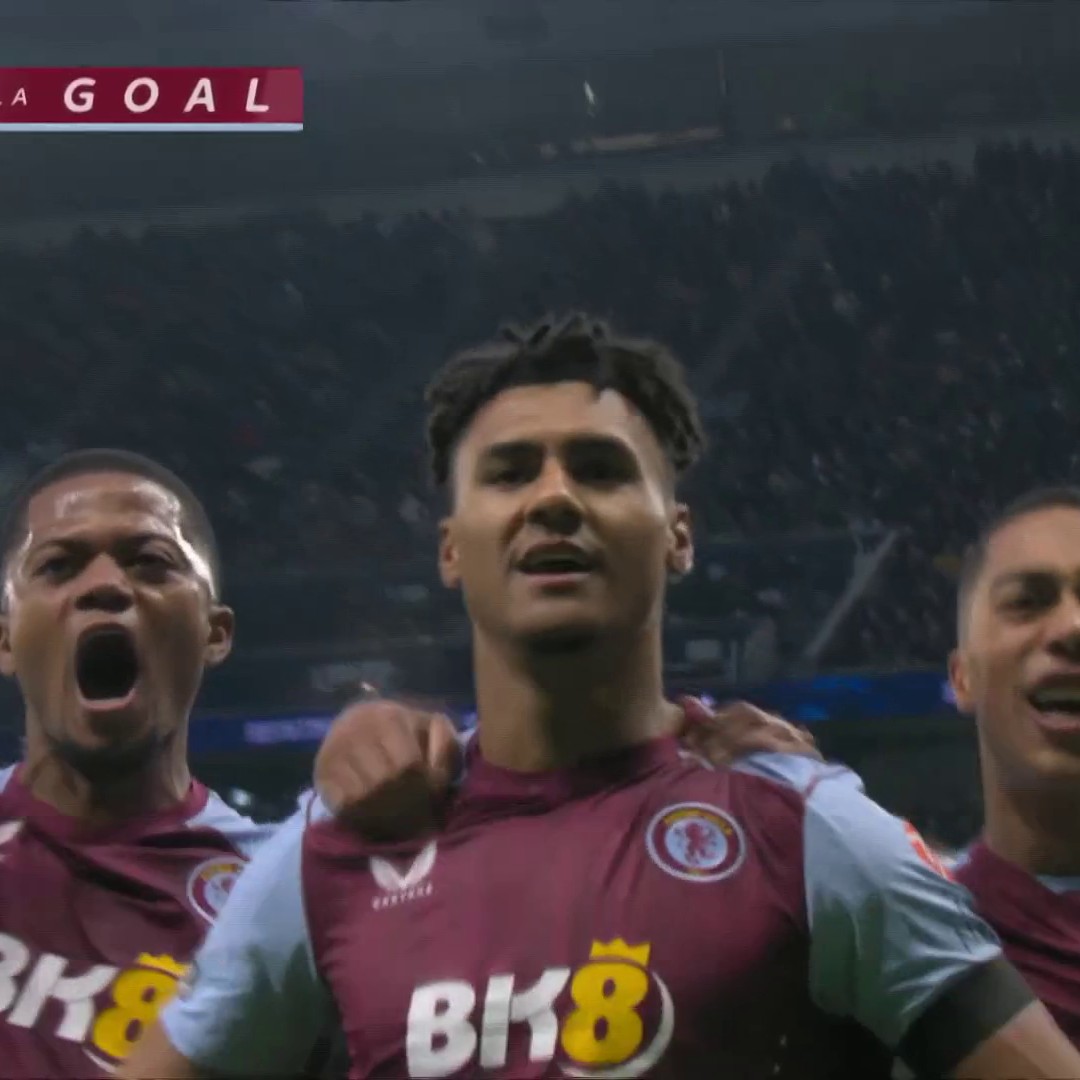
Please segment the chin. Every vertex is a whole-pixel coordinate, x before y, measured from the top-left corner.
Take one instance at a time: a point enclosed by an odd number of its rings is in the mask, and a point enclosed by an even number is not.
[[[125,737],[106,739],[96,738],[50,737],[53,754],[91,782],[124,779],[140,772],[162,753],[168,741],[154,731],[132,732]]]
[[[544,656],[570,655],[584,652],[593,647],[601,637],[601,629],[593,623],[581,622],[565,623],[531,628],[522,630],[519,636],[529,651],[537,655]]]
[[[1066,784],[1075,789],[1080,781],[1080,751],[1051,746],[1042,748],[1034,757],[1031,763],[1033,775],[1037,778],[1038,783],[1053,786],[1057,784]]]

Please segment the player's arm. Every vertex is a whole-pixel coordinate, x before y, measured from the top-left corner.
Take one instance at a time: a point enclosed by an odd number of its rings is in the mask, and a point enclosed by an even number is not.
[[[1064,1077],[1080,1077],[1080,1054],[1056,1025],[1048,1011],[1037,1001],[1024,1007],[1001,1027],[982,1042],[955,1067],[949,1075],[956,1078],[978,1078],[982,1080],[1057,1080]],[[939,1015],[939,1023],[947,1023],[947,1016]]]
[[[867,798],[857,777],[849,771],[786,755],[764,755],[754,761],[760,770],[782,775],[805,791],[804,856],[809,926],[811,990],[816,1003],[827,1012],[856,1020],[899,1055],[918,1075],[963,1077],[975,1080],[1031,1080],[1080,1075],[1080,1057],[1015,970],[1004,959],[995,933],[972,911],[970,894],[946,878],[915,832]]]
[[[116,1075],[123,1080],[213,1080],[214,1074],[188,1058],[172,1045],[161,1024],[157,1023],[147,1030],[126,1062],[121,1065]]]
[[[305,815],[299,814],[281,827],[261,849],[239,880],[198,954],[178,995],[166,1006],[158,1023],[142,1038],[118,1073],[122,1080],[201,1080],[205,1077],[297,1076],[303,1074],[311,1052],[333,1016],[327,990],[317,973],[304,910],[301,880],[301,855]]]

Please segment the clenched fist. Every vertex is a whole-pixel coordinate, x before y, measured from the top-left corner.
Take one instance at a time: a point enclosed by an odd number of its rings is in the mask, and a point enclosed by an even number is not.
[[[328,808],[371,840],[387,841],[411,838],[435,828],[453,779],[461,765],[461,752],[454,726],[447,716],[404,703],[373,701],[347,706],[335,721],[318,752],[315,764],[315,789]]]
[[[315,789],[329,809],[372,841],[397,841],[411,838],[437,828],[453,779],[462,766],[462,749],[455,729],[448,716],[402,702],[371,701],[352,704],[339,715],[319,750],[315,765]],[[713,710],[694,697],[680,698],[674,733],[687,748],[713,765],[725,765],[754,752],[782,752],[821,757],[809,732],[743,701]]]

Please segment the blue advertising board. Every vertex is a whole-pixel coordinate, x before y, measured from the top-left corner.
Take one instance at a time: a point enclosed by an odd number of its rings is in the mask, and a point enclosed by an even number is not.
[[[733,694],[792,721],[808,726],[833,720],[872,721],[893,717],[934,715],[954,705],[946,678],[936,670],[885,674],[820,675],[810,678],[787,680],[749,688]],[[206,718],[192,725],[192,752],[211,753],[241,749],[291,745],[318,744],[334,717],[328,713],[239,719]],[[476,717],[467,710],[455,715],[462,727],[470,727]]]
[[[831,674],[776,682],[732,692],[728,699],[742,698],[799,724],[810,726],[831,721],[880,721],[898,717],[917,717],[938,714],[954,706],[947,681],[939,671],[910,671],[886,674]],[[335,715],[330,711],[288,714],[243,716],[227,715],[201,715],[191,725],[191,751],[196,756],[279,747],[312,747],[320,743]],[[18,731],[0,728],[0,764],[20,756]],[[476,721],[470,710],[458,710],[454,716],[464,729]],[[700,695],[712,704],[722,703],[706,694]],[[693,686],[677,688],[684,692],[697,692]]]

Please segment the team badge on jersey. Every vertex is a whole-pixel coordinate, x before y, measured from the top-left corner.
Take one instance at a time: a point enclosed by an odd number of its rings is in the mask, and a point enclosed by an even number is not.
[[[702,803],[686,802],[669,806],[657,813],[648,826],[645,839],[648,853],[653,862],[667,873],[682,880],[705,883],[722,880],[738,870],[745,858],[746,844],[742,829],[730,815],[715,807]]]
[[[209,922],[213,922],[222,908],[245,865],[244,861],[235,856],[223,856],[202,862],[192,873],[189,879],[187,892],[189,901],[194,910]]]

